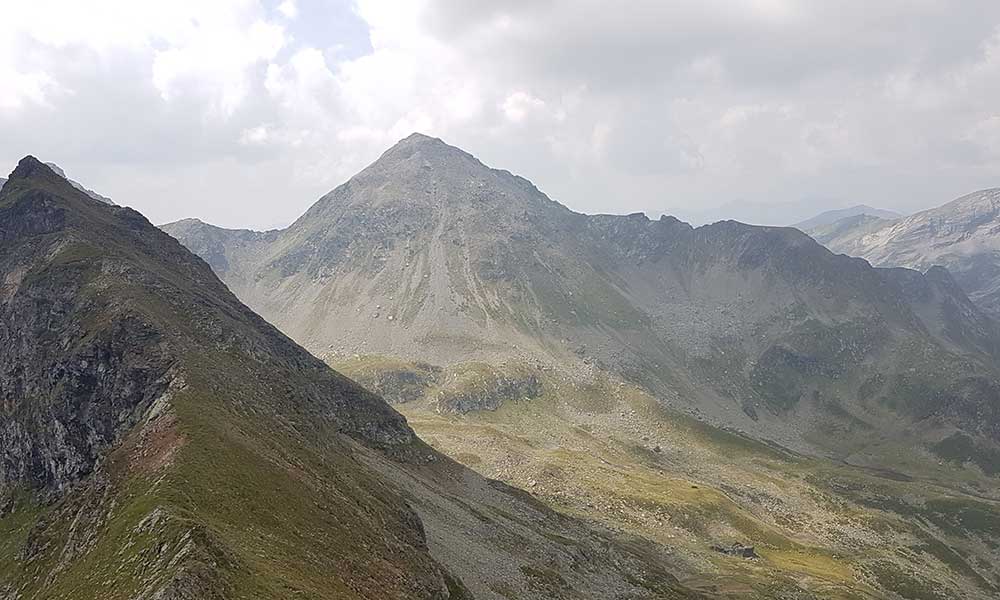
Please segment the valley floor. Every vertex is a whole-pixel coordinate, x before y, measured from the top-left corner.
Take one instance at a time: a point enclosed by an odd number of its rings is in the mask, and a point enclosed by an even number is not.
[[[549,372],[543,378],[544,393],[536,398],[504,402],[498,409],[461,413],[441,411],[440,390],[429,388],[409,401],[396,405],[419,435],[431,445],[482,474],[518,486],[558,510],[620,532],[639,535],[668,549],[672,562],[668,568],[688,586],[714,597],[943,600],[950,598],[996,598],[1000,592],[1000,487],[996,479],[919,456],[907,456],[902,448],[885,448],[881,451],[900,453],[894,463],[930,474],[916,480],[901,472],[852,466],[825,459],[809,458],[710,427],[665,409],[641,390],[601,376],[584,383]],[[372,362],[364,359],[337,363],[335,367],[364,381]],[[736,544],[754,547],[755,559],[720,552]]]

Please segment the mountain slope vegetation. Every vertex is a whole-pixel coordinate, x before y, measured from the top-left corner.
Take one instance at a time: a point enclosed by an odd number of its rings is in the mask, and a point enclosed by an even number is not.
[[[16,599],[395,598],[692,598],[667,571],[672,559],[654,544],[556,513],[517,490],[483,478],[428,447],[384,400],[324,365],[238,301],[202,261],[133,210],[97,202],[32,157],[23,158],[0,193],[0,390],[0,597]]]

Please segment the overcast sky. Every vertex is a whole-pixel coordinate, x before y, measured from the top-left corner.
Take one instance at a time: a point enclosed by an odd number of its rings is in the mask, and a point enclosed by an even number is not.
[[[974,189],[1000,185],[1000,3],[995,0],[655,0],[612,3],[594,0],[113,0],[0,0],[0,162],[8,172],[27,153],[60,164],[73,178],[160,223],[189,216],[228,226],[266,228],[286,225],[318,198],[414,130],[434,135],[474,153],[487,164],[525,175],[553,198],[578,211],[670,213],[697,222],[732,216],[753,222],[790,223],[824,209],[860,203],[906,211],[937,205]]]

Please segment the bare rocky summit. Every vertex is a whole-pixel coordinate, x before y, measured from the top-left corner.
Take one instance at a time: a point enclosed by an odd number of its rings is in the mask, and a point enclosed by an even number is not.
[[[65,179],[76,189],[83,192],[93,199],[108,204],[114,204],[112,200],[87,188],[80,183],[69,178],[63,169],[54,163],[44,163],[59,176]],[[7,179],[0,177],[0,189],[6,183]]]

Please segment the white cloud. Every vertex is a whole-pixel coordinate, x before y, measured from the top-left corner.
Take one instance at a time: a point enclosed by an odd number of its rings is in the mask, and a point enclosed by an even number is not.
[[[240,137],[240,143],[247,145],[258,145],[266,143],[270,137],[269,131],[267,127],[263,125],[259,125],[254,127],[244,130]]]
[[[12,3],[3,10],[4,27],[8,31],[0,51],[0,73],[22,75],[16,82],[21,90],[19,102],[10,101],[11,92],[6,93],[8,106],[27,101],[43,103],[48,91],[60,87],[45,71],[24,73],[17,66],[24,63],[45,62],[45,57],[64,51],[81,51],[105,65],[112,65],[124,55],[144,55],[150,62],[152,83],[167,101],[191,88],[204,94],[218,112],[227,115],[232,113],[249,91],[248,68],[271,58],[285,45],[286,37],[282,26],[264,21],[262,7],[252,0],[176,0],[168,3],[145,0],[95,0],[88,2],[61,2],[50,0],[38,0],[26,3]]]
[[[506,97],[503,102],[501,107],[508,120],[517,123],[523,121],[528,115],[545,107],[544,101],[522,91],[516,91]]]
[[[44,72],[23,73],[15,70],[9,65],[0,65],[0,81],[4,81],[4,85],[0,87],[0,111],[13,111],[21,108],[27,103],[32,103],[43,106],[48,106],[47,97],[53,91],[58,89],[58,84]]]
[[[293,20],[298,17],[298,8],[296,2],[293,0],[284,0],[278,7],[278,11],[288,19]]]
[[[106,193],[118,199],[132,189],[137,206],[160,220],[213,210],[225,217],[231,206],[255,207],[240,225],[291,219],[314,196],[345,179],[398,139],[420,129],[478,153],[486,162],[524,174],[557,199],[579,210],[695,213],[741,199],[785,204],[816,193],[848,203],[871,201],[905,209],[937,203],[977,187],[994,184],[1000,168],[1000,4],[991,1],[901,0],[806,3],[789,0],[712,0],[681,2],[638,0],[627,10],[610,11],[599,0],[410,0],[357,0],[352,8],[368,29],[369,47],[343,46],[346,39],[364,39],[364,32],[340,37],[311,2],[248,0],[94,0],[86,3],[37,0],[5,7],[0,48],[1,155],[12,162],[28,150],[66,153],[51,157],[80,175],[106,173]],[[212,191],[190,182],[190,199],[151,188],[147,206],[139,183],[199,176],[212,166],[227,174],[246,173]],[[111,175],[133,179],[120,194]],[[300,200],[273,203],[272,193]]]
[[[228,117],[237,109],[249,92],[250,86],[248,69],[255,64],[271,59],[284,46],[285,40],[282,29],[278,26],[260,21],[255,21],[247,27],[216,27],[200,24],[184,44],[155,52],[152,68],[152,81],[166,101],[181,90],[205,88],[214,100],[216,108],[221,115]]]

